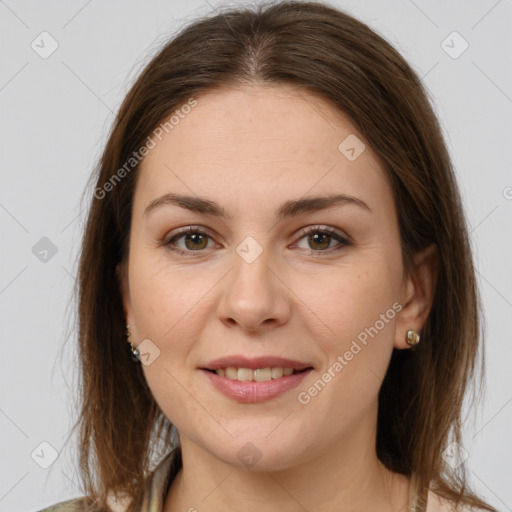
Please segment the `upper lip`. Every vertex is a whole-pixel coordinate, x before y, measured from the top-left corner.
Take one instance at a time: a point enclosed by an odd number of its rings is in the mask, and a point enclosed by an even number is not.
[[[226,356],[212,361],[202,368],[209,370],[214,370],[231,367],[242,368],[259,369],[269,367],[277,367],[290,368],[299,371],[312,367],[310,364],[305,363],[280,357],[268,356],[264,356],[253,358],[236,355],[234,356]]]

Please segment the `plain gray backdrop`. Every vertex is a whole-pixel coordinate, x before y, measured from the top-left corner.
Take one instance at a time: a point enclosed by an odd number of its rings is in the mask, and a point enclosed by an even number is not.
[[[76,443],[63,444],[74,420],[75,342],[70,303],[76,268],[76,257],[85,215],[81,198],[120,102],[143,65],[178,28],[226,3],[202,0],[150,1],[42,1],[0,0],[0,129],[1,151],[0,224],[2,245],[0,271],[1,344],[0,399],[0,511],[35,511],[47,505],[80,495],[75,465]],[[512,106],[511,37],[512,0],[435,1],[417,0],[333,0],[329,3],[348,11],[381,33],[405,56],[425,82],[442,124],[456,168],[470,225],[486,319],[487,390],[477,415],[469,415],[464,445],[472,485],[499,510],[512,510],[511,461],[512,391],[510,365],[512,350],[509,319],[512,315],[511,227],[512,211]]]

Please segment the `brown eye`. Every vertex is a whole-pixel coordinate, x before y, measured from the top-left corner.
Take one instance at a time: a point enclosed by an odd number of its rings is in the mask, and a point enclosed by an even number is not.
[[[308,240],[309,246],[313,249],[323,250],[328,249],[331,241],[331,237],[328,233],[317,232],[316,233],[308,235]]]
[[[198,233],[194,233],[190,234],[184,234],[185,245],[187,249],[194,250],[205,249],[208,243],[208,239],[205,235]]]
[[[327,253],[331,253],[335,251],[340,250],[351,245],[351,243],[345,237],[331,229],[318,226],[302,230],[302,235],[297,245],[299,248],[308,250],[314,253],[319,253],[323,252]]]
[[[173,251],[184,254],[189,255],[194,252],[200,254],[203,249],[209,249],[209,242],[214,240],[207,233],[193,227],[190,227],[174,235],[162,242],[162,245]]]

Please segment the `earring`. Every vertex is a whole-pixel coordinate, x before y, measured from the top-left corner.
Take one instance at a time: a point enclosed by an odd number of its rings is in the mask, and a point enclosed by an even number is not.
[[[406,340],[407,344],[414,347],[415,346],[420,342],[420,334],[415,331],[414,329],[411,329],[407,331]]]
[[[134,347],[132,342],[129,342],[131,347],[132,359],[135,362],[140,362],[139,353],[138,349]],[[126,325],[126,334],[127,342],[131,334],[129,330],[130,326]]]

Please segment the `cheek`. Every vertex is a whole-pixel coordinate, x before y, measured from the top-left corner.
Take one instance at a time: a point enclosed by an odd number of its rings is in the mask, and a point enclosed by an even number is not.
[[[208,302],[208,290],[212,289],[215,284],[214,274],[202,272],[199,279],[191,266],[187,267],[170,266],[163,252],[158,251],[158,258],[154,257],[151,253],[135,252],[130,262],[130,281],[132,304],[139,338],[149,338],[164,346],[177,337],[184,341],[188,338],[193,338],[193,334],[199,323],[190,320],[202,312]],[[184,339],[181,335],[185,329],[188,334]]]
[[[211,305],[206,290],[214,283],[205,282],[200,286],[190,273],[157,265],[147,265],[139,258],[133,258],[133,271],[130,277],[133,312],[137,330],[138,342],[149,338],[156,348],[158,356],[148,365],[142,364],[144,376],[152,395],[162,411],[179,428],[187,424],[191,417],[199,421],[204,415],[204,411],[196,401],[190,399],[189,390],[193,389],[193,383],[189,357],[203,329],[207,311]],[[205,432],[210,428],[205,419]]]
[[[400,306],[396,300],[400,274],[390,267],[388,261],[375,259],[371,263],[367,262],[358,269],[350,268],[339,268],[328,276],[311,282],[309,287],[301,289],[298,293],[322,321],[313,320],[310,327],[316,341],[325,355],[325,363],[312,387],[300,389],[308,395],[303,399],[311,401],[306,407],[310,407],[314,417],[320,417],[333,427],[348,424],[364,413],[377,398],[379,390],[388,367],[393,348],[395,317]]]
[[[301,403],[308,401],[304,411],[315,424],[322,424],[326,432],[349,432],[358,424],[367,424],[363,420],[371,409],[377,406],[378,394],[387,371],[393,349],[394,325],[396,312],[387,299],[387,294],[382,295],[380,302],[375,299],[371,306],[364,302],[346,301],[346,309],[340,312],[337,322],[331,324],[337,335],[322,338],[323,349],[326,355],[326,364],[318,373],[315,380],[308,382],[308,387],[301,388]]]
[[[291,287],[304,305],[304,310],[310,319],[310,328],[314,329],[319,339],[323,339],[328,351],[348,349],[351,340],[356,339],[361,334],[360,338],[364,342],[365,333],[377,324],[377,329],[382,338],[387,337],[391,339],[396,312],[393,306],[397,301],[399,286],[399,273],[384,260],[366,261],[362,265],[333,268],[326,272],[313,275],[302,274],[289,281]]]

